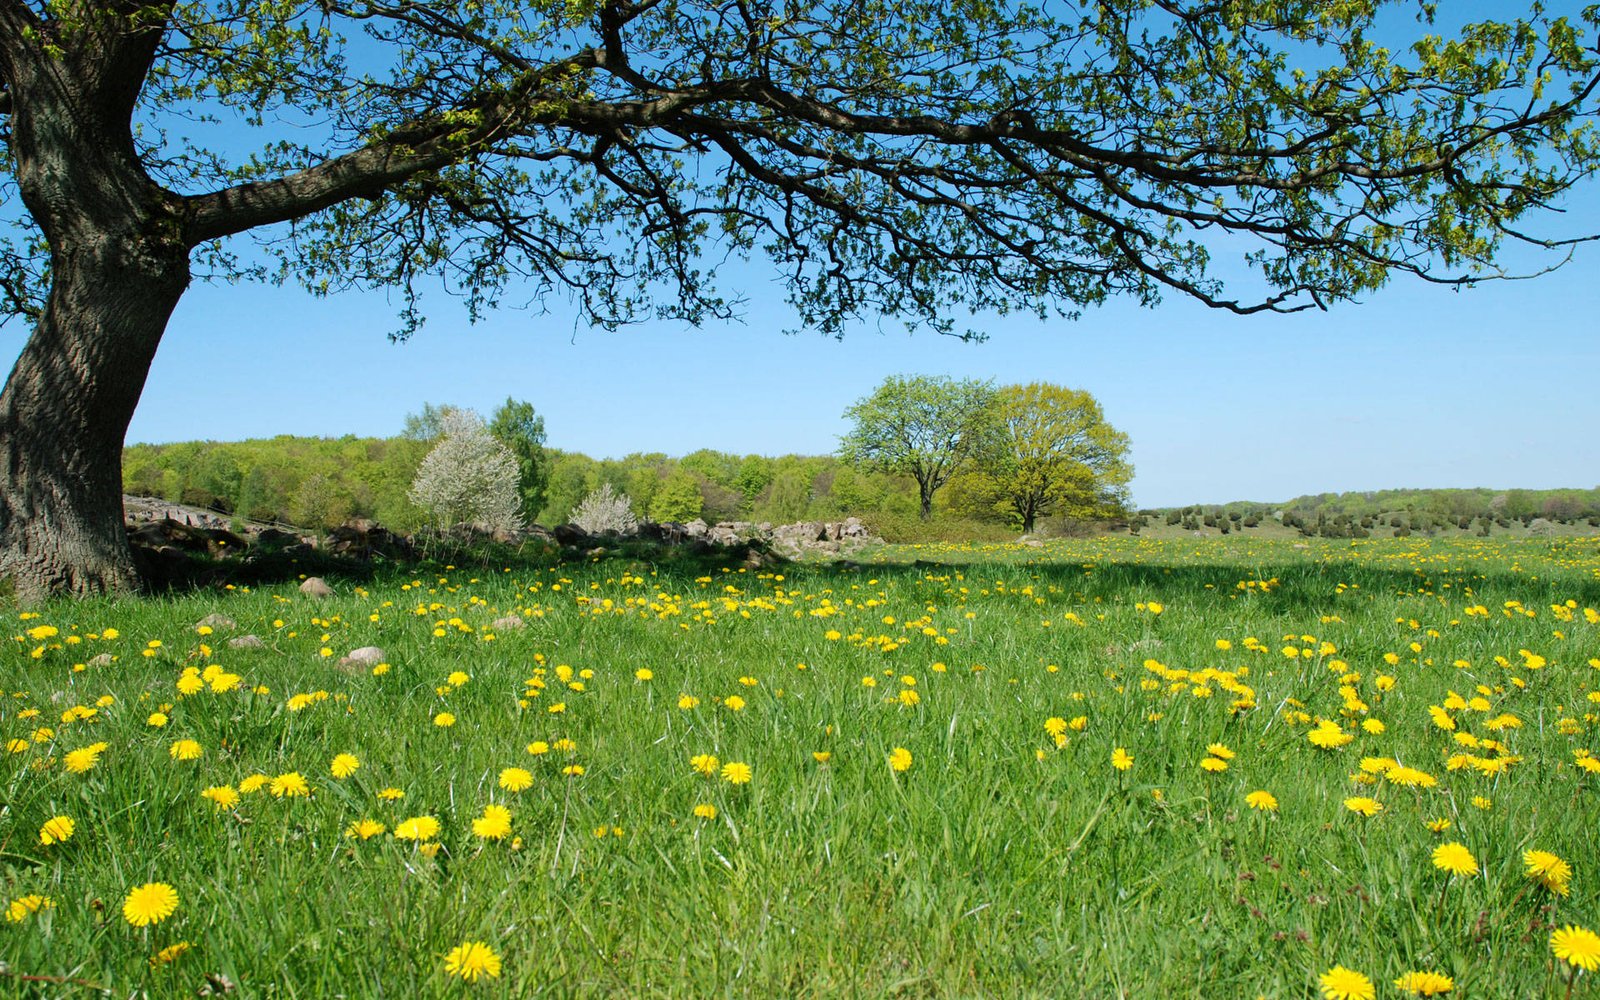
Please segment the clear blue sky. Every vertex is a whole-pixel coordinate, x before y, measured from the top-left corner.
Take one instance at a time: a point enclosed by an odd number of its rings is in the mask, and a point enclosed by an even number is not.
[[[771,273],[755,267],[722,276],[722,286],[749,299],[745,322],[696,330],[649,324],[613,334],[578,327],[559,301],[544,315],[506,310],[473,327],[455,301],[439,295],[428,301],[428,324],[409,344],[390,344],[396,309],[381,295],[346,295],[319,300],[291,288],[195,286],[182,301],[163,342],[129,434],[130,443],[298,435],[390,435],[425,401],[491,410],[509,395],[531,401],[546,419],[549,445],[601,457],[652,451],[678,455],[703,447],[741,453],[826,453],[845,429],[841,411],[891,373],[921,373],[992,378],[1002,383],[1043,380],[1089,390],[1133,443],[1135,502],[1150,506],[1239,499],[1278,500],[1309,492],[1409,487],[1591,487],[1600,481],[1600,337],[1600,246],[1590,246],[1563,270],[1535,281],[1493,282],[1459,292],[1401,279],[1363,304],[1289,316],[1237,317],[1174,298],[1155,311],[1117,302],[1074,323],[1014,317],[980,323],[992,336],[984,344],[861,328],[840,341],[781,333],[791,322]],[[1590,184],[1573,203],[1592,230],[1600,227],[1600,185]],[[27,331],[15,322],[0,331],[0,357],[8,371]]]
[[[1044,380],[1087,389],[1102,401],[1109,421],[1132,436],[1136,503],[1158,505],[1245,499],[1278,500],[1309,492],[1413,486],[1588,487],[1600,482],[1600,337],[1600,246],[1559,272],[1534,281],[1490,283],[1461,293],[1404,280],[1360,304],[1293,316],[1239,317],[1173,299],[1154,311],[1122,303],[1087,312],[1079,322],[996,319],[986,344],[860,328],[840,342],[811,335],[785,336],[780,288],[750,284],[747,323],[699,330],[652,324],[614,334],[575,328],[571,313],[502,312],[473,327],[452,300],[436,296],[428,324],[409,344],[389,343],[395,310],[378,294],[315,299],[289,288],[197,286],[185,297],[163,343],[129,434],[129,441],[226,440],[281,434],[393,435],[425,399],[490,410],[509,395],[531,401],[546,419],[550,445],[603,457],[650,450],[679,455],[702,447],[769,454],[829,452],[845,428],[841,411],[891,373],[937,373],[1014,382]],[[6,348],[20,348],[21,329],[6,330]]]

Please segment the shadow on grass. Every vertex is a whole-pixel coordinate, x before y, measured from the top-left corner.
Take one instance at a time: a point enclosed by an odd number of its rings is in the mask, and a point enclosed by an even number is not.
[[[771,569],[781,572],[792,563],[757,544],[718,546],[704,543],[670,544],[656,542],[620,540],[586,549],[562,548],[536,541],[515,545],[483,540],[464,543],[436,543],[422,546],[410,557],[376,555],[369,558],[353,558],[321,552],[254,551],[243,557],[216,558],[200,553],[166,551],[159,558],[147,550],[136,550],[148,593],[175,595],[230,586],[256,587],[299,582],[310,576],[359,585],[388,577],[469,570],[487,572],[525,572],[604,564],[674,576],[702,576],[737,570]]]
[[[1354,552],[1348,558],[1244,559],[1189,563],[1156,562],[1111,558],[1019,562],[1004,560],[962,562],[923,560],[907,563],[798,563],[787,571],[793,580],[835,578],[843,571],[862,579],[965,578],[960,585],[976,590],[1003,579],[1012,590],[1031,583],[1086,601],[1135,598],[1152,600],[1211,599],[1233,593],[1284,611],[1326,610],[1343,583],[1345,595],[1406,595],[1439,597],[1457,611],[1469,604],[1484,603],[1497,613],[1502,601],[1516,599],[1537,610],[1572,599],[1582,606],[1600,606],[1600,579],[1585,571],[1554,572],[1546,565],[1521,573],[1506,565],[1477,565],[1468,560],[1424,566],[1421,571],[1382,564]],[[1559,554],[1564,558],[1579,556],[1598,563],[1600,552],[1592,545],[1583,553]]]
[[[1250,593],[1251,600],[1287,611],[1324,609],[1343,583],[1348,594],[1437,596],[1454,605],[1519,599],[1533,607],[1572,599],[1586,606],[1600,605],[1600,580],[1591,573],[1512,570],[1512,562],[1480,564],[1468,557],[1413,567],[1390,565],[1368,553],[1315,552],[1305,555],[1229,559],[1225,549],[1212,562],[1149,562],[1108,553],[1094,557],[1020,561],[1002,556],[991,560],[888,562],[787,560],[758,544],[727,546],[617,540],[588,549],[562,548],[539,542],[510,545],[483,540],[464,544],[438,543],[420,549],[413,558],[346,558],[323,553],[262,552],[219,560],[191,553],[146,569],[151,592],[176,593],[234,585],[254,587],[297,582],[312,575],[359,585],[392,576],[465,570],[529,572],[612,564],[626,571],[653,572],[666,577],[696,577],[744,570],[782,573],[793,585],[829,585],[844,575],[854,580],[960,577],[974,590],[1004,579],[1009,587],[1041,584],[1074,601],[1136,597],[1165,601]],[[1540,557],[1596,559],[1594,545],[1572,550],[1540,549]]]

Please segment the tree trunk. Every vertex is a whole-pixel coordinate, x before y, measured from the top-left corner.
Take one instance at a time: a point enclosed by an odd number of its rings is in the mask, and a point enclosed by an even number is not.
[[[920,489],[920,516],[922,520],[927,520],[931,519],[931,510],[932,490],[924,484]]]
[[[57,251],[53,257],[52,285],[45,309],[0,396],[0,580],[10,579],[20,600],[31,603],[55,595],[132,591],[140,584],[123,521],[121,470],[123,440],[163,331],[189,280],[187,249],[170,239],[126,230],[107,232]]]

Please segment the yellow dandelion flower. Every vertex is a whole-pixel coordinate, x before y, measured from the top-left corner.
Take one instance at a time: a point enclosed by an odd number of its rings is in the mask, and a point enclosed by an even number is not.
[[[720,763],[716,756],[708,754],[697,754],[690,758],[691,768],[698,773],[707,776],[713,776],[719,771]]]
[[[518,767],[507,767],[500,772],[498,782],[502,789],[513,792],[520,792],[532,786],[533,782],[533,776],[529,771]]]
[[[1346,745],[1354,740],[1354,736],[1343,731],[1339,725],[1329,720],[1325,720],[1307,733],[1307,740],[1320,749],[1337,749]]]
[[[179,895],[171,885],[164,883],[147,883],[129,891],[123,905],[123,915],[129,924],[136,927],[147,926],[167,919],[179,906]]]
[[[149,959],[149,964],[152,968],[172,963],[193,947],[192,943],[187,941],[180,941],[161,949]]]
[[[698,818],[708,820],[713,820],[718,816],[718,811],[715,805],[708,803],[702,803],[694,806],[693,811],[693,815]]]
[[[251,794],[260,790],[269,780],[268,776],[261,774],[253,774],[240,781],[238,789],[242,794]]]
[[[1550,947],[1555,957],[1572,967],[1592,973],[1600,969],[1600,937],[1590,930],[1573,925],[1553,930],[1549,941]]]
[[[1112,754],[1111,759],[1112,766],[1119,771],[1126,771],[1134,764],[1134,758],[1121,746],[1115,748]]]
[[[1275,812],[1278,808],[1278,801],[1273,794],[1264,790],[1259,790],[1249,793],[1246,797],[1246,803],[1250,808],[1266,812]]]
[[[501,959],[486,943],[469,941],[461,944],[450,951],[445,958],[445,970],[447,974],[459,977],[468,982],[474,982],[481,976],[486,975],[492,978],[498,977],[501,972]]]
[[[340,753],[333,758],[330,764],[330,771],[333,777],[340,779],[347,778],[356,772],[361,766],[359,759],[351,753]]]
[[[1200,767],[1209,773],[1219,773],[1228,769],[1228,765],[1226,761],[1213,757],[1206,757],[1200,763]]]
[[[409,818],[397,824],[394,829],[393,835],[397,840],[428,841],[436,837],[440,830],[440,822],[432,816],[419,816]]]
[[[308,797],[311,793],[311,789],[303,776],[297,772],[287,772],[271,779],[269,790],[272,796],[276,798],[293,797]]]
[[[345,836],[352,839],[357,838],[366,840],[385,832],[386,828],[385,824],[368,818],[352,822],[345,830]]]
[[[1458,842],[1447,842],[1436,847],[1432,854],[1432,862],[1434,867],[1454,875],[1475,875],[1478,871],[1478,863],[1468,848]]]
[[[888,758],[889,765],[894,772],[907,772],[913,765],[913,757],[910,751],[903,747],[894,747]]]
[[[75,831],[75,822],[69,817],[62,815],[58,815],[45,822],[42,826],[39,833],[39,843],[44,846],[60,843],[70,839]]]
[[[64,757],[64,766],[68,772],[77,774],[86,773],[97,765],[101,756],[108,747],[108,743],[100,742],[67,753]]]
[[[6,908],[6,917],[9,922],[20,923],[29,916],[45,909],[53,909],[55,905],[54,901],[49,897],[38,894],[29,894],[13,900]]]
[[[1438,996],[1452,992],[1455,984],[1451,977],[1431,971],[1414,971],[1406,973],[1394,981],[1395,987],[1402,992],[1424,997]]]
[[[452,713],[446,712],[440,712],[434,716],[433,721],[434,726],[442,728],[447,728],[455,724],[456,718]]]
[[[173,760],[182,761],[188,761],[200,759],[203,755],[203,748],[197,741],[190,739],[183,739],[175,742],[169,747],[169,755]]]
[[[200,793],[202,797],[213,802],[218,810],[230,809],[237,805],[240,800],[240,794],[230,785],[208,787]]]
[[[1375,985],[1365,974],[1336,965],[1320,976],[1319,980],[1324,1000],[1374,1000],[1376,994]]]
[[[1568,863],[1552,852],[1540,850],[1526,850],[1523,855],[1526,876],[1558,895],[1567,896],[1570,892],[1569,882],[1572,876],[1572,868]]]
[[[753,772],[748,764],[740,762],[729,762],[721,768],[721,776],[726,782],[736,785],[748,784],[751,780]]]
[[[508,836],[511,831],[511,813],[506,807],[495,804],[489,804],[484,807],[482,816],[471,821],[474,834],[480,838],[498,840]]]
[[[1371,817],[1384,809],[1383,805],[1371,797],[1352,797],[1344,800],[1344,806],[1349,810],[1365,817]]]

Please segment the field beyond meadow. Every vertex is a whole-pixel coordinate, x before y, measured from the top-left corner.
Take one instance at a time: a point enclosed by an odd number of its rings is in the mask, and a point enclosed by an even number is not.
[[[1600,942],[1566,928],[1600,929],[1600,547],[1594,540],[1390,539],[1354,542],[1124,538],[1043,545],[888,547],[853,564],[694,567],[612,559],[550,567],[444,566],[333,586],[320,600],[284,584],[11,612],[0,664],[0,996],[481,997],[1375,997],[1599,997]],[[381,662],[339,663],[364,646],[381,647]]]

